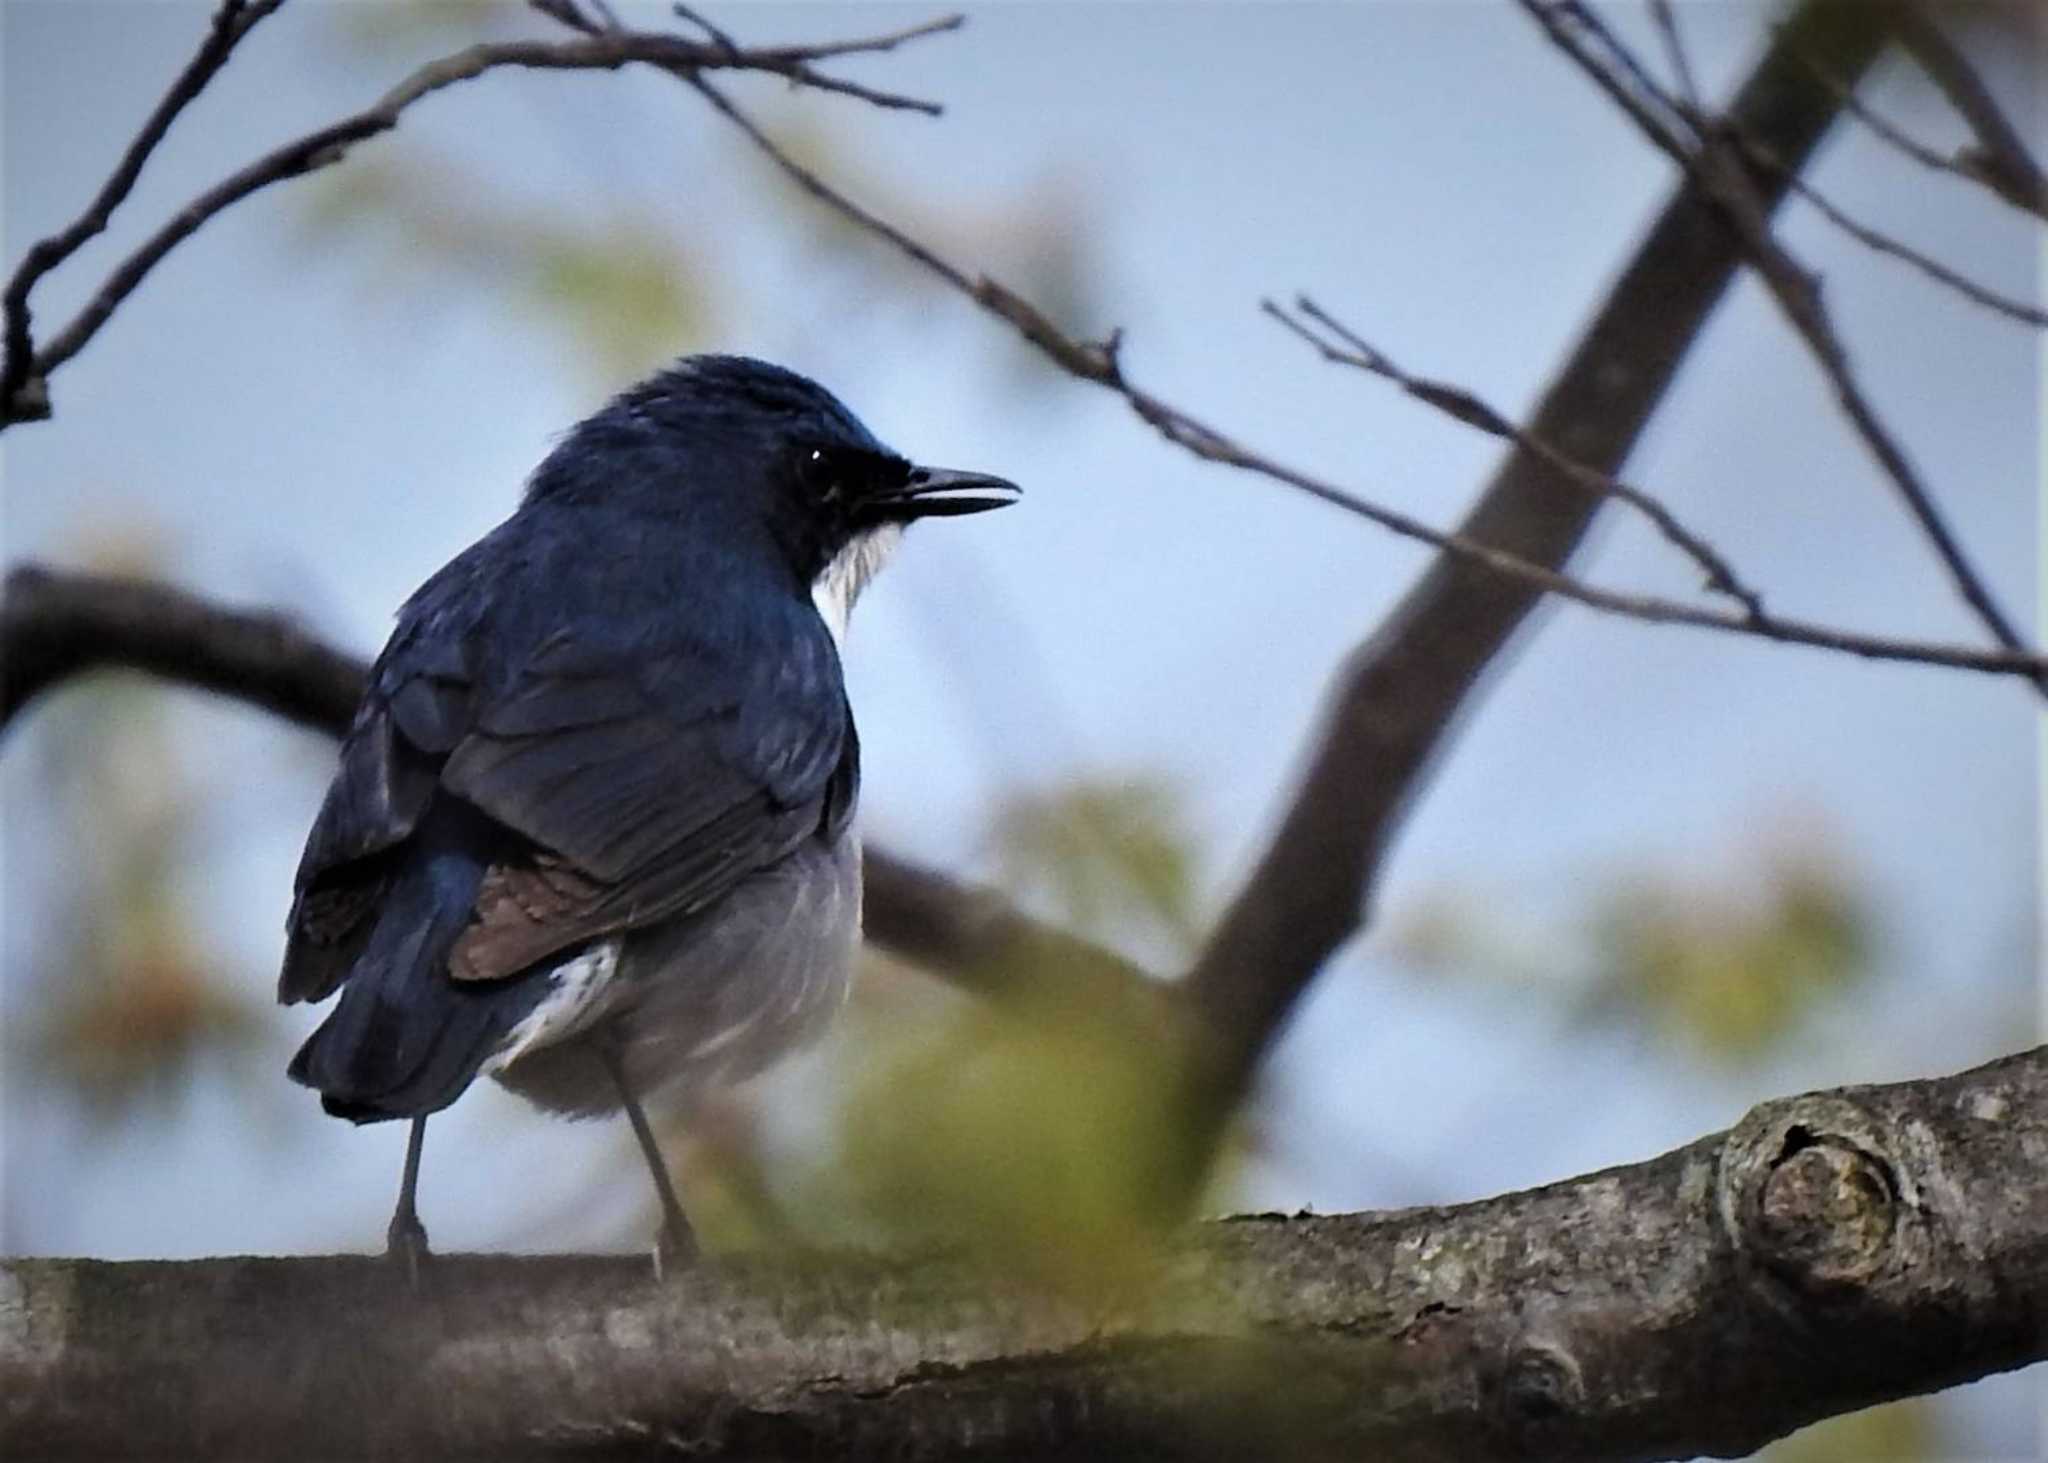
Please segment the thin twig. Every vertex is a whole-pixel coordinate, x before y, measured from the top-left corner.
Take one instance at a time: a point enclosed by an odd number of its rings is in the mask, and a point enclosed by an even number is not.
[[[1901,41],[1968,124],[1977,140],[1977,149],[1957,156],[1958,167],[2012,204],[2048,220],[2048,177],[2031,155],[2018,129],[2009,121],[1981,77],[1929,12],[1915,5],[1901,5],[1896,21]]]
[[[1070,338],[1032,305],[988,277],[973,277],[844,195],[784,151],[751,118],[701,75],[685,79],[741,130],[772,163],[803,190],[940,277],[1012,327],[1071,374],[1117,392],[1135,412],[1170,442],[1205,460],[1246,470],[1292,487],[1393,532],[1588,607],[1654,623],[1683,624],[1845,652],[1859,656],[2040,677],[2048,674],[2048,660],[2017,648],[1993,650],[1861,634],[1803,620],[1713,610],[1657,596],[1615,593],[1486,545],[1441,532],[1416,519],[1260,455],[1212,427],[1135,386],[1122,371],[1118,339],[1095,344]]]
[[[337,163],[353,145],[395,127],[405,110],[434,93],[500,68],[559,69],[614,69],[631,64],[650,64],[685,76],[720,68],[782,75],[793,84],[849,95],[881,107],[939,115],[939,104],[877,90],[817,72],[811,61],[892,49],[916,38],[958,28],[962,18],[955,15],[870,38],[805,46],[739,49],[726,42],[698,42],[673,34],[596,30],[567,4],[544,4],[541,11],[582,32],[578,39],[559,41],[520,40],[478,44],[423,65],[394,85],[374,106],[277,147],[193,199],[115,267],[77,316],[31,358],[16,396],[43,402],[49,375],[82,349],[166,254],[221,211],[266,186]],[[10,397],[0,396],[0,426],[48,412],[10,410]],[[26,338],[26,307],[9,311],[10,332],[18,320]],[[24,297],[32,276],[19,286]]]
[[[1659,499],[1575,459],[1523,429],[1467,389],[1414,376],[1327,313],[1306,295],[1297,295],[1296,308],[1311,321],[1337,337],[1343,346],[1334,345],[1270,300],[1262,301],[1262,310],[1319,352],[1325,360],[1353,367],[1395,383],[1404,393],[1486,434],[1528,450],[1575,485],[1594,493],[1614,497],[1641,512],[1663,537],[1694,561],[1705,577],[1705,588],[1737,599],[1752,620],[1769,619],[1759,593],[1741,581],[1723,555],[1684,525]]]
[[[177,118],[225,64],[242,38],[284,0],[222,0],[198,49],[145,120],[92,200],[70,225],[30,246],[0,297],[5,313],[4,364],[0,364],[0,419],[31,419],[47,414],[47,394],[32,391],[26,401],[21,396],[35,376],[29,297],[38,281],[106,228],[113,214],[126,199],[152,154]]]
[[[1671,0],[1651,0],[1651,11],[1659,32],[1681,96],[1689,110],[1696,115],[1702,112],[1703,104]]]
[[[1962,549],[1926,484],[1861,388],[1827,310],[1817,279],[1777,241],[1758,203],[1752,181],[1740,161],[1741,149],[1715,127],[1696,150],[1674,135],[1652,103],[1635,93],[1630,83],[1649,85],[1639,63],[1603,59],[1578,31],[1558,17],[1583,20],[1587,12],[1575,3],[1554,4],[1541,0],[1519,0],[1554,43],[1612,98],[1651,140],[1691,176],[1699,178],[1744,243],[1752,264],[1828,379],[1847,418],[1931,544],[1960,593],[2000,646],[2018,652],[2026,645]],[[2041,693],[2048,697],[2048,674],[2032,676]],[[1620,45],[1603,31],[1608,49]]]
[[[1848,215],[1817,189],[1795,177],[1787,179],[1791,190],[1840,230],[1873,251],[1897,259],[1976,304],[2024,325],[2048,328],[2048,311],[1992,290],[1929,255]],[[1781,166],[1751,139],[1738,135],[1734,140],[1756,165],[1774,169]]]
[[[1970,98],[1993,137],[2009,137],[2013,156],[2003,168],[1986,165],[1987,152],[1979,130],[1979,146],[1949,155],[1916,139],[1863,102],[1822,64],[1807,56],[1798,59],[1824,85],[1830,88],[1848,111],[1873,134],[1902,155],[1928,169],[1956,177],[1989,191],[2007,204],[2048,220],[2048,201],[2042,194],[2038,169],[1964,58],[1935,31],[1931,47],[1923,37],[1919,60],[1939,86],[1942,82],[1933,69],[1948,59],[1943,71],[1955,81],[1955,90],[1944,89],[1961,112],[1959,96]],[[2035,182],[2031,189],[2023,185],[2031,174]]]

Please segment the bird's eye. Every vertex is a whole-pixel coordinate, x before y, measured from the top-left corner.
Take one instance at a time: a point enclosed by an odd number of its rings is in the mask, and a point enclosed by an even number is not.
[[[812,448],[802,452],[799,463],[799,472],[807,487],[820,499],[827,502],[835,501],[841,494],[843,474],[831,455],[823,448]]]

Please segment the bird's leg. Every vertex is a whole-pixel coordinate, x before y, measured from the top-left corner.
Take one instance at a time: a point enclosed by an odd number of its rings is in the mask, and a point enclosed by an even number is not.
[[[650,1125],[626,1077],[623,1062],[615,1044],[601,1041],[599,1047],[610,1075],[619,1092],[626,1113],[651,1174],[665,1216],[655,1252],[657,1275],[669,1266],[684,1268],[694,1263],[700,1254],[693,1230],[679,1202],[665,1162]]]
[[[422,1115],[412,1119],[400,1193],[396,1208],[387,1230],[387,1259],[403,1266],[413,1290],[418,1291],[421,1266],[429,1254],[427,1233],[417,1213],[415,1199],[426,1117]]]

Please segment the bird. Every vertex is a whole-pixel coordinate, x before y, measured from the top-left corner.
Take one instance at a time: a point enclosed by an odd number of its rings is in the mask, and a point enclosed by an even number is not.
[[[326,1113],[355,1122],[410,1121],[405,1164],[385,1250],[418,1280],[429,1246],[416,1198],[425,1123],[485,1074],[545,1110],[576,1117],[627,1115],[663,1212],[655,1263],[691,1263],[699,1248],[644,1113],[656,1095],[682,1106],[760,1070],[818,1035],[847,993],[860,924],[859,744],[840,659],[851,608],[914,521],[1009,506],[1021,491],[1000,476],[917,466],[879,442],[838,398],[803,375],[747,356],[693,355],[655,372],[570,430],[532,473],[511,516],[436,572],[403,604],[350,725],[296,874],[277,995],[284,1004],[339,999],[289,1063],[290,1078],[317,1091]]]

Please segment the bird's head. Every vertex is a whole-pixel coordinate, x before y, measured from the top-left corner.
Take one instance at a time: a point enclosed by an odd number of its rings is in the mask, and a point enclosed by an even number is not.
[[[714,524],[761,528],[802,584],[809,585],[835,636],[843,634],[847,610],[910,523],[920,518],[971,514],[1009,505],[1021,496],[1018,487],[992,475],[919,466],[883,445],[836,397],[812,380],[777,366],[743,356],[689,356],[624,393],[574,431],[532,480],[528,500],[643,498],[633,505]]]

